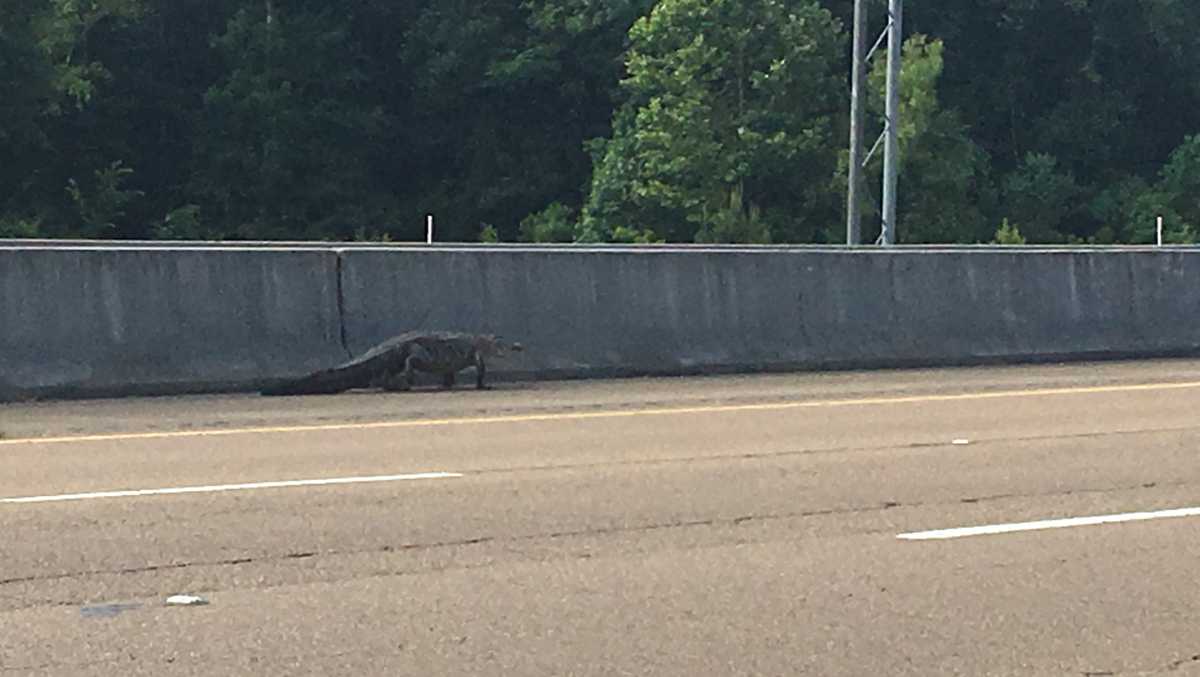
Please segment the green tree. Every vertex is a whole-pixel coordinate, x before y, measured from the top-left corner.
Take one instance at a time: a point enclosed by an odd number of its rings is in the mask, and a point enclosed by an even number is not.
[[[29,227],[17,228],[16,223],[32,215],[31,194],[36,184],[30,177],[30,169],[35,167],[48,144],[43,125],[45,102],[52,97],[53,70],[39,46],[33,18],[42,4],[39,0],[11,0],[0,4],[0,157],[5,158],[0,164],[0,220],[10,225],[0,227],[0,236],[9,237],[30,234]]]
[[[190,188],[213,235],[241,238],[278,238],[348,239],[358,226],[384,218],[388,211],[388,195],[369,165],[370,152],[386,116],[367,96],[370,86],[357,64],[361,61],[343,16],[329,9],[285,11],[280,7],[239,10],[214,44],[226,62],[226,75],[207,91],[197,141],[197,172]]]
[[[0,171],[0,214],[38,223],[46,236],[144,237],[150,233],[151,222],[182,201],[181,185],[191,169],[190,152],[194,131],[190,123],[210,74],[207,28],[232,0],[214,0],[204,3],[169,0],[99,0],[90,3],[71,0],[28,2],[21,0],[0,8],[0,43],[19,35],[33,50],[24,52],[29,69],[16,98],[0,94],[0,104],[23,101],[27,119],[14,145],[5,147],[8,162]],[[110,171],[116,161],[136,173],[121,175],[122,189],[145,197],[125,202],[111,228],[97,230],[84,227],[78,197],[91,198],[99,175]],[[14,6],[25,7],[20,16],[2,14]],[[7,125],[0,118],[0,138]]]
[[[1071,232],[1069,220],[1076,215],[1081,207],[1080,200],[1082,192],[1073,175],[1061,169],[1056,158],[1047,154],[1036,154],[1030,153],[1018,169],[1006,176],[1003,188],[1004,204],[1010,217],[1023,225],[1026,238],[1035,243],[1061,243],[1067,241],[1067,233]]]
[[[559,202],[554,202],[545,209],[541,211],[530,215],[521,221],[520,226],[521,240],[527,242],[571,242],[574,238],[574,232],[576,220],[573,209]]]
[[[915,33],[904,42],[900,84],[900,124],[899,129],[901,182],[898,233],[900,242],[942,243],[953,242],[972,243],[988,238],[985,208],[993,199],[988,157],[969,137],[957,111],[944,108],[940,100],[939,86],[944,70],[944,43]],[[868,108],[881,121],[885,112],[886,60],[876,61],[870,76]],[[881,200],[879,180],[867,184],[871,201],[864,207],[864,215],[878,221]],[[869,167],[872,177],[879,178],[882,173],[882,153],[877,151]],[[837,187],[844,191],[847,154],[843,154]]]
[[[661,0],[650,15],[633,24],[626,61],[628,76],[622,83],[630,99],[614,117],[613,138],[590,145],[595,159],[591,192],[580,223],[580,239],[610,239],[619,227],[649,228],[666,234],[669,240],[761,241],[810,237],[824,226],[821,206],[831,203],[826,186],[836,163],[834,119],[841,104],[839,76],[835,68],[845,39],[837,22],[815,2],[772,0]]]
[[[403,152],[392,155],[394,173],[414,177],[401,199],[408,213],[436,212],[445,221],[449,237],[471,236],[472,223],[493,222],[504,239],[516,239],[522,218],[554,202],[579,205],[591,160],[583,145],[585,139],[607,134],[627,31],[634,20],[653,5],[653,0],[611,0],[602,4],[589,0],[476,0],[421,4],[404,33],[399,59],[404,65],[403,93],[395,99],[408,107],[393,142]]]
[[[70,180],[66,190],[77,211],[77,225],[73,231],[88,238],[101,238],[110,237],[117,230],[117,223],[125,214],[129,204],[143,195],[142,191],[125,187],[126,180],[135,172],[118,161],[105,168],[95,171],[92,179],[88,185],[82,186],[74,179]]]
[[[1200,20],[1200,4],[1186,0],[1020,0],[968,0],[950,3],[910,3],[905,14],[908,28],[944,40],[947,54],[940,92],[945,107],[959,111],[972,140],[989,156],[998,188],[1028,184],[1030,154],[1054,158],[1051,180],[1075,193],[1071,215],[1042,229],[1028,222],[1030,241],[1101,241],[1124,235],[1111,214],[1116,201],[1128,203],[1134,180],[1153,182],[1158,169],[1185,136],[1200,128],[1195,112],[1200,106],[1200,34],[1193,29]],[[1010,213],[1006,201],[981,201],[992,224]]]
[[[79,108],[92,99],[100,82],[108,80],[111,76],[109,69],[101,62],[93,58],[92,34],[106,22],[132,22],[141,18],[144,8],[142,0],[50,0],[47,9],[36,15],[40,36],[40,44],[56,67],[55,86]],[[59,109],[56,102],[53,109]]]
[[[1200,231],[1200,175],[1200,134],[1188,137],[1172,154],[1160,173],[1158,182],[1140,193],[1127,205],[1125,215],[1130,241],[1137,243],[1150,243],[1156,241],[1157,218],[1161,216],[1164,220],[1164,240],[1173,243],[1194,243]]]
[[[440,238],[474,240],[487,222],[501,239],[840,242],[844,200],[848,54],[843,28],[853,4],[844,0],[356,0],[334,6],[318,0],[3,0],[0,8],[0,235],[419,239],[426,211],[438,214]],[[1200,126],[1200,3],[1190,0],[965,0],[907,4],[903,96],[900,237],[905,242],[989,242],[1004,217],[1019,225],[1031,242],[1149,242],[1160,213],[1174,242],[1196,237],[1194,136]],[[876,27],[882,22],[885,0],[870,0]],[[871,87],[877,112],[882,70]]]

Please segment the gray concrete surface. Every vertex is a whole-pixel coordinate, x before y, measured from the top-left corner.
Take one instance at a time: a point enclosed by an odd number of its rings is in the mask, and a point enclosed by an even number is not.
[[[1200,349],[1200,325],[1187,319],[1200,313],[1200,298],[1191,282],[1200,274],[1200,252],[1165,252],[962,250],[829,251],[746,249],[687,251],[670,249],[614,250],[579,255],[559,250],[425,251],[354,250],[343,253],[346,334],[352,350],[360,351],[403,329],[459,326],[521,338],[531,349],[496,373],[555,375],[677,374],[708,371],[963,364],[978,361],[1190,354]]]
[[[429,675],[433,674],[526,675],[1103,675],[1198,674],[1195,573],[1200,517],[932,542],[901,542],[895,535],[918,530],[1197,506],[1200,361],[1143,363],[506,385],[496,392],[359,393],[280,400],[213,396],[0,406],[0,500],[21,496],[434,471],[462,473],[451,479],[17,504],[0,502],[0,675]],[[209,606],[164,608],[165,596],[182,592],[204,595]]]
[[[495,332],[525,342],[529,350],[492,371],[500,380],[961,364],[1038,360],[1196,355],[1200,348],[1199,249],[1127,249],[898,248],[894,250],[787,247],[333,246],[100,246],[0,246],[0,400],[25,395],[58,397],[254,389],[268,379],[332,365],[397,333],[419,328]]]
[[[337,304],[337,259],[333,253],[318,251],[228,251],[133,249],[0,249],[0,400],[24,396],[112,395],[234,388],[346,359]]]

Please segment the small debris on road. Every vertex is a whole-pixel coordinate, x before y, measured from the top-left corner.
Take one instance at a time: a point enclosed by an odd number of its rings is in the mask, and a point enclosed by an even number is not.
[[[959,439],[952,440],[952,444],[956,446],[965,446],[970,444],[970,440],[961,438]]]
[[[85,618],[107,618],[114,617],[122,613],[140,608],[143,605],[135,603],[128,604],[122,603],[115,604],[105,604],[85,606],[80,609],[81,616]]]
[[[208,605],[208,601],[202,597],[190,595],[174,595],[166,599],[166,605],[193,606]]]

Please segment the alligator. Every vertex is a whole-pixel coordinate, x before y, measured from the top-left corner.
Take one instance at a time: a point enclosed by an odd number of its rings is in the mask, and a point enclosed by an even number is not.
[[[416,372],[440,374],[444,388],[454,387],[457,372],[472,366],[476,368],[476,388],[486,390],[485,379],[486,371],[485,358],[523,350],[522,344],[506,342],[496,335],[436,331],[432,332],[408,332],[386,340],[351,361],[298,378],[285,380],[262,389],[260,394],[270,396],[325,394],[333,394],[356,388],[381,388],[388,391],[409,390],[415,383]]]

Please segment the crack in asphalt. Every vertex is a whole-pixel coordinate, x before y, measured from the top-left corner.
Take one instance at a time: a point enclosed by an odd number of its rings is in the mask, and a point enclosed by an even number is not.
[[[244,564],[254,562],[255,558],[244,557],[202,562],[188,562],[165,564],[160,564],[109,570],[90,570],[48,575],[37,575],[0,579],[0,586],[32,582],[58,580],[95,575],[114,575],[135,574],[182,569],[197,566],[228,566]],[[282,559],[290,557],[286,554]]]
[[[733,459],[752,460],[852,453],[866,453],[899,450],[911,450],[948,447],[958,448],[948,441],[924,441],[905,444],[891,444],[779,450],[779,451],[618,460],[577,463],[553,464],[459,470],[468,476],[506,475],[527,472],[548,472],[606,468],[669,465],[726,461]],[[1141,429],[1050,435],[1023,436],[975,439],[971,444],[975,447],[998,443],[1026,442],[1056,440],[1089,439],[1111,436],[1132,436],[1146,434],[1172,433],[1200,431],[1200,426],[1183,426],[1172,428]],[[994,498],[1009,498],[1050,495],[1071,495],[1056,493],[1050,494],[1005,494],[981,497],[969,497],[962,499],[961,503],[975,503]],[[234,510],[218,510],[213,514],[226,514]],[[1152,482],[1142,486],[1150,489],[1159,483]],[[0,585],[11,582],[0,578]],[[1162,483],[1166,486],[1175,486],[1170,483]],[[244,512],[244,508],[239,507],[238,512]],[[814,475],[816,471],[804,471]]]
[[[1112,493],[1142,489],[1165,488],[1174,488],[1188,486],[1191,482],[1184,480],[1142,482],[1141,483],[1104,488],[1084,488],[1050,492],[1006,493],[963,498],[958,500],[959,503],[968,504],[974,504],[1013,499],[1059,497]]]
[[[310,559],[319,557],[428,550],[475,545],[492,542],[525,542],[629,533],[644,533],[674,529],[721,526],[742,526],[750,523],[840,515],[880,512],[894,509],[945,505],[953,502],[924,502],[904,503],[888,500],[872,505],[747,515],[728,518],[713,518],[664,522],[633,526],[594,527],[582,529],[555,531],[506,537],[486,536],[420,543],[411,543],[362,549],[287,552],[280,555],[180,562],[113,569],[97,569],[46,575],[42,574],[0,579],[0,587],[21,584],[108,575],[134,575],[199,567],[219,567]],[[962,498],[956,502],[974,504],[1021,498],[1036,498],[1108,493],[1167,486],[1183,486],[1187,481],[1171,482],[1149,482],[1099,489],[1082,489],[1037,493],[1018,493]]]
[[[1172,672],[1177,671],[1186,665],[1197,663],[1200,663],[1200,654],[1196,654],[1187,658],[1175,660],[1166,667],[1166,672]]]
[[[0,586],[102,575],[130,575],[184,569],[194,567],[233,566],[266,562],[308,559],[317,557],[460,547],[491,542],[523,542],[574,537],[609,535],[620,533],[641,533],[671,529],[726,525],[741,526],[749,523],[824,516],[878,512],[904,507],[924,507],[944,505],[948,502],[925,502],[903,503],[888,500],[872,505],[738,516],[733,518],[714,518],[665,522],[634,526],[600,527],[539,533],[507,537],[487,536],[422,543],[412,543],[354,550],[335,550],[290,552],[279,555],[157,564],[117,569],[98,569],[47,575],[33,575],[0,579]],[[1185,486],[1188,482],[1180,480],[1172,482],[1149,482],[1098,489],[1074,489],[1063,491],[1000,494],[957,499],[958,503],[974,504],[1021,498],[1038,498],[1109,493],[1151,488]]]
[[[1168,664],[1162,669],[1154,670],[1149,672],[1139,671],[1132,673],[1128,671],[1098,670],[1091,670],[1081,672],[1082,677],[1117,677],[1122,674],[1155,675],[1178,671],[1185,666],[1196,664],[1200,664],[1200,654],[1193,654],[1191,656],[1175,660]]]
[[[387,553],[469,546],[493,542],[509,542],[513,543],[626,533],[642,533],[672,529],[724,525],[739,526],[750,522],[840,514],[849,514],[885,510],[898,505],[890,502],[875,506],[820,510],[775,514],[742,516],[735,518],[714,518],[699,520],[684,520],[636,526],[603,527],[549,532],[508,537],[485,536],[434,542],[383,546],[370,549],[309,551],[291,553],[275,556],[249,557],[152,565],[105,570],[101,569],[46,575],[37,575],[0,579],[0,586],[52,581],[108,575],[132,575],[200,567],[219,567],[303,559],[318,557],[354,555],[374,553]],[[71,605],[75,602],[64,602],[59,605]]]
[[[0,665],[0,673],[15,673],[20,672],[26,674],[33,672],[66,667],[74,668],[93,667],[119,662],[119,659],[111,660],[68,662],[53,662],[34,665],[20,665],[8,666]]]
[[[133,654],[99,660],[83,661],[55,661],[37,664],[15,665],[7,666],[0,663],[0,673],[18,672],[25,674],[32,672],[66,668],[75,668],[120,665],[138,661],[139,657]],[[330,652],[317,652],[313,657],[324,659],[335,659],[353,655],[357,652],[351,650],[341,650]],[[169,665],[179,662],[179,656],[168,655],[161,660]],[[250,663],[258,663],[259,659],[253,656],[249,658]],[[191,657],[194,663],[195,658]]]
[[[740,527],[748,524],[782,520],[881,512],[901,508],[929,507],[957,503],[975,504],[1015,499],[1111,493],[1142,489],[1185,486],[1188,482],[1181,480],[1170,482],[1148,482],[1098,489],[1075,489],[1063,491],[1001,494],[961,498],[956,501],[902,503],[889,500],[870,505],[785,512],[689,520],[681,520],[632,526],[595,527],[509,536],[481,536],[451,540],[381,546],[373,548],[338,550],[306,550],[274,555],[180,562],[113,569],[98,569],[46,575],[33,575],[0,579],[0,587],[110,575],[122,576],[205,567],[226,567],[375,553],[395,553],[469,546],[494,542],[518,543],[619,534],[647,533],[666,530],[724,526]],[[84,602],[43,599],[4,610],[9,612],[36,607],[57,606],[76,606]],[[1200,654],[1191,658],[1172,663],[1166,670],[1175,671],[1192,662],[1200,662]],[[12,595],[2,595],[9,600],[16,601]]]
[[[688,456],[642,459],[628,459],[587,463],[538,465],[462,471],[474,475],[564,470],[608,467],[662,465],[736,459],[766,459],[796,456],[842,454],[846,453],[925,449],[946,447],[960,449],[948,440],[875,445],[796,449],[765,452]],[[972,440],[970,445],[976,447],[998,443],[1031,442],[1062,440],[1091,439],[1114,436],[1132,436],[1146,434],[1192,432],[1200,432],[1200,426],[1186,426],[1175,428],[1162,428],[1064,434],[986,438]]]

